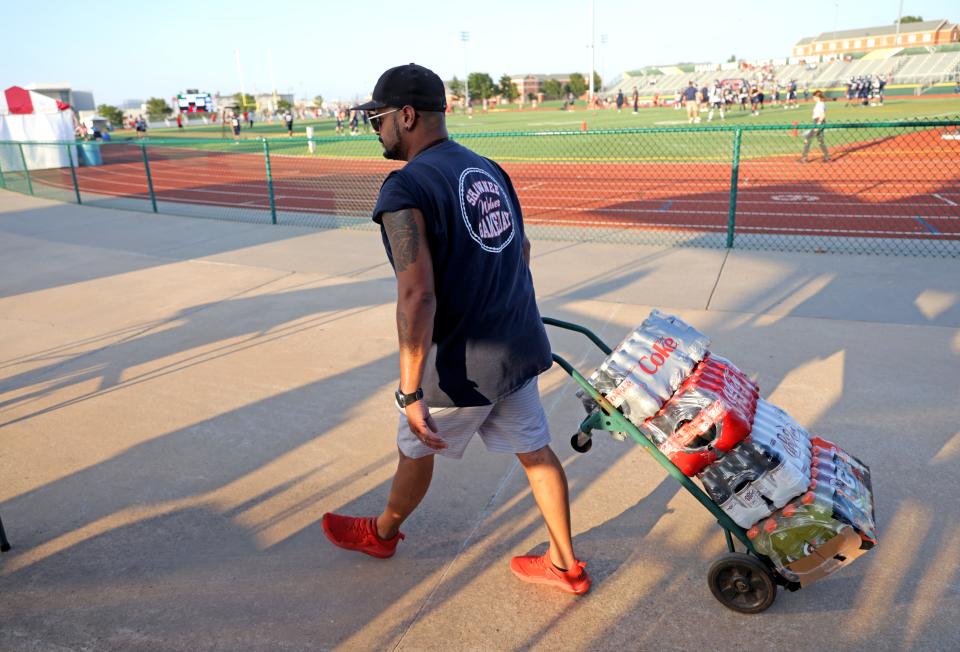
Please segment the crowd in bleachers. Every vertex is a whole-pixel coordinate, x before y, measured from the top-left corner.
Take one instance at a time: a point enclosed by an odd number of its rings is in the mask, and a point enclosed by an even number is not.
[[[799,94],[814,88],[843,87],[854,80],[870,83],[871,89],[874,82],[927,85],[947,81],[957,81],[960,74],[960,50],[874,59],[834,60],[830,61],[776,65],[769,63],[753,66],[742,65],[736,70],[724,70],[718,65],[714,69],[683,73],[670,66],[668,75],[655,68],[640,74],[625,73],[602,93],[611,99],[621,92],[629,96],[635,89],[645,98],[642,102],[649,104],[654,97],[660,103],[674,99],[677,89],[685,89],[691,80],[698,89],[708,86],[718,79],[725,86],[749,85],[750,89],[759,88],[768,99],[778,92],[785,93],[791,84],[797,84]]]

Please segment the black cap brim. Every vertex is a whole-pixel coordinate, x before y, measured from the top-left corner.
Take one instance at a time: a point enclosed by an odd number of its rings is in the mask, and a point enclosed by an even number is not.
[[[367,111],[381,109],[387,106],[385,103],[373,100],[367,102],[350,108],[349,110],[354,111]]]

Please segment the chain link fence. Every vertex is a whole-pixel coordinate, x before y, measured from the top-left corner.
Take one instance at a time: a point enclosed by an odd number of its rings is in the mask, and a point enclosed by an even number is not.
[[[954,257],[960,255],[960,121],[914,121],[892,123],[676,127],[652,129],[459,134],[451,138],[499,162],[513,178],[529,234],[541,238],[794,251]],[[328,228],[376,228],[369,219],[384,176],[402,164],[384,160],[376,136],[252,139],[182,139],[71,143],[0,142],[0,188],[63,201],[207,218]]]

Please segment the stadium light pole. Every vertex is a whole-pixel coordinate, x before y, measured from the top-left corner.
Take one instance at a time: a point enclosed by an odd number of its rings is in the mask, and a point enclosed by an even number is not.
[[[460,38],[463,44],[464,70],[465,75],[464,84],[466,105],[465,103],[465,110],[469,110],[470,105],[469,82],[468,80],[469,76],[467,61],[467,44],[470,35],[468,31],[461,31]]]
[[[601,46],[600,51],[600,61],[599,68],[605,72],[601,74],[601,80],[606,77],[606,52],[608,40],[608,34],[600,34],[600,42]]]
[[[244,78],[242,68],[239,47],[235,52],[236,63],[239,77],[241,90],[241,99],[240,103],[241,104],[241,113],[245,104],[245,89]]]
[[[268,48],[268,61],[270,70],[271,82],[272,107],[271,108],[272,112],[276,112],[277,108],[277,95],[272,53],[272,48]]]
[[[900,28],[902,19],[903,7],[903,0],[900,0],[899,4],[897,24],[896,25],[896,35],[895,42],[899,41]]]
[[[591,57],[591,68],[589,80],[589,103],[592,107],[594,104],[595,89],[594,85],[595,71],[595,1],[591,0],[590,8],[591,14],[591,19],[590,23],[591,27],[590,43]]]

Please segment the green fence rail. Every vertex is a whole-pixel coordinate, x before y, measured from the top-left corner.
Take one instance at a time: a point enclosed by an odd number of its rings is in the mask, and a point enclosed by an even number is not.
[[[622,130],[455,134],[451,138],[504,166],[516,187],[528,232],[542,238],[676,245],[680,246],[898,255],[960,256],[960,120],[871,123],[664,127]],[[385,160],[376,135],[310,138],[236,139],[147,138],[120,142],[0,142],[0,183],[8,190],[80,203],[199,217],[314,227],[376,228],[369,219],[383,178],[402,164]]]

